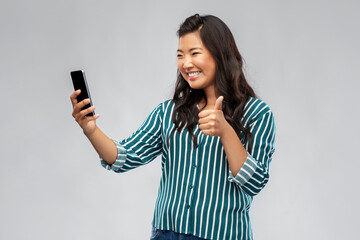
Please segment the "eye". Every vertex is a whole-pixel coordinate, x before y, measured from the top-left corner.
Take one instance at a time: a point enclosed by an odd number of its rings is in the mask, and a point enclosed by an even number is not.
[[[200,52],[193,52],[192,55],[196,55],[201,53]]]
[[[179,58],[180,58],[184,55],[178,53],[177,56]]]

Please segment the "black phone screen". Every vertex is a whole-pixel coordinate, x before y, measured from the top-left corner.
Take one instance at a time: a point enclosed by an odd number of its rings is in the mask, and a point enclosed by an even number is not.
[[[88,104],[82,108],[82,110],[86,109],[92,106],[92,102],[85,75],[85,72],[82,70],[78,70],[76,71],[72,71],[71,74],[70,72],[74,87],[74,89],[75,91],[79,89],[81,90],[81,92],[77,97],[77,101],[79,102],[87,98],[90,98],[90,104]],[[87,116],[92,116],[96,113],[92,112],[86,115]]]

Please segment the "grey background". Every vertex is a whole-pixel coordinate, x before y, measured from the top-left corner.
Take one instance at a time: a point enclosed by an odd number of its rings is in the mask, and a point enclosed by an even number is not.
[[[101,116],[97,123],[110,137],[121,140],[132,133],[158,103],[172,96],[176,73],[177,28],[185,18],[195,13],[216,15],[225,21],[233,32],[239,48],[246,61],[246,74],[258,95],[270,105],[275,114],[277,127],[276,153],[270,168],[271,177],[267,186],[254,200],[251,210],[253,231],[256,239],[357,239],[360,195],[358,186],[359,160],[359,113],[358,100],[360,87],[358,74],[360,33],[359,2],[354,0],[332,1],[264,1],[164,1],[90,1],[0,0],[0,101],[1,105],[0,144],[1,161],[0,174],[0,239],[149,239],[152,217],[160,175],[160,163],[159,159],[146,166],[121,175],[106,171],[101,167],[96,153],[71,116],[72,109],[69,98],[72,88],[69,70],[85,69],[96,110]]]

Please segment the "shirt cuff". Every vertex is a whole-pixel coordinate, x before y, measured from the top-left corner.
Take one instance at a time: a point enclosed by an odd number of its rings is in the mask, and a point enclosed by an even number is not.
[[[247,157],[247,158],[243,165],[237,174],[234,177],[233,175],[230,169],[229,168],[228,180],[231,182],[233,182],[241,186],[247,183],[251,177],[252,177],[255,172],[257,168],[257,165],[255,160],[249,153]]]
[[[108,170],[112,170],[118,173],[125,163],[126,159],[126,149],[118,142],[114,140],[112,140],[115,144],[117,148],[117,157],[115,161],[112,165],[109,165],[107,162],[100,158],[101,164],[104,168]]]

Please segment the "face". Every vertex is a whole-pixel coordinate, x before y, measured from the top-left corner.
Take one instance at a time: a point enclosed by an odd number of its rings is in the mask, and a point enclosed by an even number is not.
[[[178,55],[177,60],[178,68],[183,77],[193,89],[202,89],[206,92],[210,91],[209,90],[214,92],[214,82],[216,67],[215,61],[212,56],[208,50],[203,44],[201,40],[200,34],[197,30],[196,32],[189,33],[179,38],[179,44]]]

